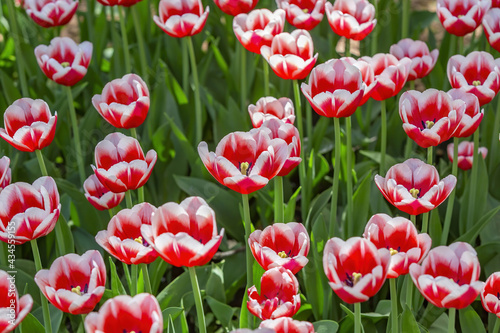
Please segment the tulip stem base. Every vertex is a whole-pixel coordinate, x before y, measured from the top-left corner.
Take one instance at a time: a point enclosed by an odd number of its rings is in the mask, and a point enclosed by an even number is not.
[[[269,96],[270,92],[269,84],[269,65],[267,61],[266,61],[264,57],[262,57],[263,68],[264,78],[264,96]]]
[[[306,168],[305,149],[303,148],[301,151],[300,156],[302,160],[299,164],[299,177],[300,185],[302,189],[301,192],[302,196],[301,201],[301,208],[302,220],[306,221],[306,217],[308,213],[309,203],[309,186],[306,177]],[[303,121],[300,97],[300,91],[299,86],[297,80],[293,80],[293,87],[294,91],[295,103],[294,107],[296,115],[297,126],[299,133],[300,141],[304,148],[304,140]]]
[[[141,29],[141,23],[137,12],[139,7],[133,5],[130,9],[132,13],[132,16],[137,40],[139,49],[139,55],[141,70],[142,77],[147,84],[149,77],[146,58],[145,45],[143,35]]]
[[[284,214],[283,193],[283,177],[279,176],[274,177],[275,191],[275,195],[274,199],[275,207],[274,206],[275,212],[275,223],[283,223],[284,221]]]
[[[249,199],[248,194],[242,194],[244,226],[245,230],[245,238],[246,258],[247,280],[245,291],[249,289],[249,288],[253,286],[253,262],[252,255],[250,247],[248,243],[249,236],[251,232],[251,222],[249,204]],[[251,313],[246,309],[244,310],[247,311],[247,325],[252,322]],[[246,304],[242,304],[242,307],[247,305]],[[240,323],[240,327],[242,327],[242,323]]]
[[[85,172],[83,160],[83,155],[81,147],[80,137],[78,125],[72,92],[71,87],[66,86],[66,92],[68,101],[68,105],[70,114],[71,123],[73,131],[76,158],[77,162],[79,175],[81,184],[83,184],[86,178],[85,176]]]
[[[468,208],[467,221],[466,225],[468,230],[473,224],[473,220],[475,211],[476,200],[474,200],[477,192],[478,180],[479,158],[483,158],[479,154],[478,150],[479,148],[479,130],[476,130],[473,135],[474,146],[473,147],[473,161],[471,173],[470,187]]]
[[[143,274],[144,286],[144,291],[147,293],[152,294],[152,289],[149,276],[148,267],[145,263],[141,263],[140,266],[141,269]]]
[[[41,150],[37,149],[38,150],[35,150],[36,155],[41,171],[42,175],[44,176],[48,176],[48,174]]]
[[[455,331],[456,309],[454,308],[449,308],[449,318],[448,329],[448,333],[454,333]]]
[[[361,303],[357,302],[359,303],[354,303],[354,333],[361,333],[362,330],[361,329],[362,324],[361,321]]]
[[[190,61],[194,84],[195,102],[195,133],[194,137],[196,146],[202,140],[203,134],[203,130],[202,123],[203,119],[201,102],[200,97],[200,87],[197,68],[195,53],[193,44],[191,36],[187,36],[189,54],[190,56]]]
[[[125,72],[127,73],[131,73],[131,63],[129,51],[129,47],[125,21],[125,17],[124,10],[123,6],[117,6],[117,9],[120,21],[120,25],[122,40],[124,54],[125,66]]]
[[[386,101],[382,99],[381,104],[381,145],[380,166],[380,171],[379,169],[380,174],[384,175],[386,171],[385,166],[386,155],[387,137],[387,122]]]
[[[205,319],[202,301],[201,292],[199,286],[197,277],[195,267],[188,267],[188,269],[192,286],[196,309],[197,313],[199,330],[200,333],[206,333],[206,328]]]
[[[394,333],[398,333],[399,329],[398,318],[398,299],[397,294],[396,279],[394,278],[390,278],[389,281],[390,286],[391,308],[391,332]]]
[[[352,131],[351,116],[345,118],[346,122],[346,171],[346,179],[347,209],[347,218],[348,236],[350,237],[354,236],[353,208],[353,193],[352,170],[352,158],[353,154],[352,149]]]
[[[52,328],[49,309],[48,301],[44,294],[40,291],[41,298],[41,302],[43,315],[45,331],[47,333],[52,333]],[[30,241],[32,249],[35,265],[36,271],[38,272],[42,269],[41,258],[40,260],[40,255],[36,239],[34,239]]]
[[[335,159],[333,168],[334,168],[333,182],[332,186],[330,218],[329,234],[329,238],[334,237],[335,229],[336,224],[337,226],[337,214],[338,192],[339,188],[340,164],[341,141],[340,130],[340,122],[339,118],[334,118],[335,146]]]
[[[446,245],[451,224],[451,219],[453,214],[453,210],[456,193],[456,185],[450,195],[448,199],[447,207],[440,243],[442,245]],[[452,174],[453,176],[457,177],[458,169],[458,149],[459,141],[457,137],[453,138],[454,149],[453,153]]]
[[[500,330],[500,318],[496,317],[494,328],[493,327],[492,333],[498,333]]]

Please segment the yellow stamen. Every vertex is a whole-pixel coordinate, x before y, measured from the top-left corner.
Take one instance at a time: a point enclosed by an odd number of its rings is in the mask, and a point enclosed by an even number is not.
[[[70,64],[69,62],[62,62],[61,65],[64,69],[65,68],[71,65]]]
[[[309,13],[309,10],[306,8],[304,8],[303,11],[305,13]]]
[[[357,284],[361,278],[362,276],[362,274],[360,273],[354,273],[352,274],[353,280],[353,286]]]
[[[481,85],[481,81],[477,80],[475,80],[474,82],[473,80],[473,85],[476,86],[477,86]]]
[[[137,237],[139,238],[134,239],[134,241],[139,243],[142,244],[143,244],[143,240],[141,236]]]
[[[431,129],[434,125],[435,123],[432,121],[426,121],[425,124],[426,122],[426,127],[427,129]]]
[[[81,291],[81,287],[79,286],[76,287],[71,289],[71,292],[73,292],[80,296],[82,295]]]
[[[398,252],[398,251],[392,248],[389,249],[391,256],[397,254]]]
[[[465,16],[463,15],[458,15],[458,18],[463,18]]]
[[[282,258],[287,258],[287,254],[283,251],[279,252],[278,255]]]
[[[248,170],[250,165],[248,162],[244,162],[240,164],[240,170],[242,175],[247,175]]]
[[[411,188],[413,189],[409,189],[411,190],[409,191],[413,198],[414,197],[416,199],[417,199],[419,194],[419,190],[414,188]]]

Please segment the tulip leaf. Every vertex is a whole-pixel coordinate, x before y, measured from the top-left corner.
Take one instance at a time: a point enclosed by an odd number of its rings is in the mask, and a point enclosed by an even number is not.
[[[33,314],[29,313],[28,314],[21,323],[20,326],[20,332],[23,333],[42,333],[46,332],[44,327],[40,322]]]
[[[488,276],[492,274],[493,272],[498,271],[498,262],[500,262],[500,242],[492,242],[480,246],[476,248],[478,258],[481,264],[481,269],[484,270],[485,275]]]
[[[380,152],[376,151],[372,151],[360,150],[359,152],[360,154],[369,158],[374,161],[378,164],[380,164]],[[396,164],[397,162],[393,157],[387,154],[386,155],[386,160],[385,162],[387,167],[390,167]],[[384,177],[386,176],[384,175],[380,175]]]
[[[353,229],[354,233],[353,235],[347,235],[350,237],[357,235],[362,235],[364,228],[364,221],[368,221],[368,216],[370,204],[370,198],[372,179],[372,175],[370,171],[360,183],[353,196],[353,207],[355,207],[353,213],[353,217],[352,221],[355,222]]]
[[[338,331],[339,325],[337,322],[330,320],[322,320],[313,323],[315,333],[334,333]]]
[[[127,293],[118,275],[116,267],[113,261],[113,259],[110,255],[109,260],[110,269],[111,277],[111,288],[113,295],[113,297],[120,295],[127,295]]]
[[[83,253],[89,250],[98,250],[102,255],[104,250],[97,243],[92,235],[88,232],[82,228],[78,227],[74,227],[71,231],[72,231],[73,237],[75,244],[75,248],[77,253]]]
[[[500,206],[499,206],[492,209],[488,212],[477,222],[463,234],[457,239],[454,241],[460,241],[467,242],[473,244],[474,244],[475,240],[481,231],[493,218],[500,210]]]
[[[74,243],[73,236],[66,220],[62,214],[61,214],[57,222],[55,227],[56,237],[56,242],[58,246],[56,248],[58,251],[57,257],[74,252]]]
[[[463,332],[486,333],[484,326],[481,319],[474,309],[469,305],[468,307],[459,310],[459,318],[460,326]]]
[[[215,317],[219,320],[222,326],[229,331],[233,329],[232,319],[235,312],[235,309],[228,305],[224,303],[219,301],[213,297],[207,296],[206,300]]]
[[[401,316],[401,332],[410,333],[420,333],[420,330],[416,320],[411,310],[405,304],[404,310]]]
[[[296,207],[296,203],[298,196],[301,192],[301,188],[300,185],[290,198],[287,205],[286,204],[284,215],[284,221],[285,223],[289,222],[296,221],[295,214]]]
[[[164,324],[164,329],[166,329],[171,332],[175,332],[175,326],[173,322],[175,320],[182,314],[184,313],[184,308],[180,307],[169,307],[162,311],[162,315]]]
[[[223,268],[224,262],[219,265],[215,265],[213,262],[211,266],[212,269],[208,278],[206,288],[206,294],[211,297],[221,302],[226,303],[226,297],[224,285],[224,275]]]
[[[426,307],[424,312],[422,316],[419,321],[419,323],[423,325],[424,327],[428,327],[432,325],[435,321],[443,315],[445,311],[445,308],[440,308],[433,305],[429,303]]]

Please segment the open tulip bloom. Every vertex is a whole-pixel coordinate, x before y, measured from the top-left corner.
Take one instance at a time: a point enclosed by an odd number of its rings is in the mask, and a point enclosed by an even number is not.
[[[500,8],[493,8],[488,11],[484,17],[482,22],[485,34],[490,45],[496,50],[500,52]]]
[[[412,81],[418,78],[422,78],[428,75],[435,65],[439,55],[439,50],[435,49],[431,53],[428,48],[427,44],[419,40],[414,41],[414,40],[408,38],[400,40],[397,44],[392,45],[390,49],[390,53],[400,60],[406,57],[411,58],[411,63],[410,72],[408,77],[408,81]]]
[[[289,317],[280,317],[282,318],[263,320],[259,326],[259,328],[268,328],[273,330],[273,332],[280,333],[315,333],[314,327],[312,323],[306,321],[302,321],[294,320]],[[256,332],[261,333],[258,329]],[[262,333],[266,333],[264,330]]]
[[[78,1],[70,0],[25,0],[24,5],[27,15],[31,17],[35,23],[45,28],[65,25],[73,18],[78,6]]]
[[[447,93],[455,100],[462,100],[465,104],[465,111],[459,124],[457,131],[452,136],[462,138],[471,136],[475,132],[479,126],[483,118],[484,114],[484,110],[480,108],[479,100],[475,95],[471,93],[467,93],[460,89],[452,89]]]
[[[474,143],[467,141],[462,141],[458,146],[458,160],[457,164],[460,169],[464,170],[468,170],[472,168],[475,150],[474,152]],[[454,144],[450,143],[447,147],[447,154],[450,161],[453,162],[453,158]],[[488,149],[484,147],[479,147],[478,151],[483,156],[481,157],[486,158],[488,151]]]
[[[247,13],[253,9],[257,5],[258,0],[214,0],[214,3],[225,13],[232,16],[235,16],[242,13]]]
[[[500,292],[500,272],[495,272],[489,276],[485,283],[484,287],[481,292],[481,300],[483,307],[487,312],[495,314],[500,319],[500,300],[498,296]]]
[[[298,29],[311,30],[319,24],[323,18],[325,10],[325,0],[276,0],[278,7],[285,10],[288,23]]]
[[[161,0],[159,4],[159,16],[154,16],[155,23],[167,34],[172,37],[182,38],[188,36],[192,36],[202,31],[208,17],[209,11],[209,6],[207,6],[203,12],[203,5],[200,0]]]
[[[7,272],[0,270],[0,332],[11,332],[21,323],[31,310],[33,305],[33,300],[30,294],[26,294],[20,298],[14,284],[15,280],[15,277],[11,277]]]
[[[483,17],[491,6],[491,0],[437,0],[437,11],[438,17],[446,31],[451,34],[458,36],[464,36],[469,33],[474,31],[481,23]]]
[[[377,22],[375,18],[375,6],[366,0],[335,0],[333,6],[330,2],[326,2],[325,9],[330,26],[335,33],[348,39],[357,40],[363,40],[366,36],[372,32]]]
[[[281,120],[286,123],[293,124],[295,120],[294,107],[293,103],[290,99],[286,97],[282,97],[278,99],[271,96],[260,98],[255,105],[252,104],[248,106],[248,111],[254,128],[259,128],[264,121],[275,118]]]

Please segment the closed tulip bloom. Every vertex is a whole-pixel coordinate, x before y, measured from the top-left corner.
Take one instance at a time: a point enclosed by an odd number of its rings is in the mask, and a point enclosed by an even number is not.
[[[285,12],[281,9],[276,10],[274,13],[267,9],[263,8],[254,10],[247,14],[245,13],[238,14],[233,20],[233,29],[237,38],[244,47],[249,51],[255,53],[260,54],[260,50],[263,45],[270,46],[275,35],[282,33],[285,21]]]
[[[254,128],[259,128],[264,121],[271,119],[279,119],[286,123],[293,124],[295,119],[294,106],[292,102],[289,98],[283,97],[277,99],[271,96],[260,98],[255,105],[249,105],[248,110]]]
[[[378,248],[384,248],[389,249],[391,256],[390,266],[387,274],[387,278],[395,278],[409,273],[409,268],[412,263],[420,263],[430,250],[432,241],[429,235],[426,233],[419,234],[414,224],[408,219],[401,217],[392,218],[385,214],[376,214],[371,217],[366,226],[363,236],[372,242]]]
[[[49,270],[43,269],[37,272],[34,279],[38,286],[49,302],[62,311],[76,315],[81,314],[86,314],[92,311],[104,294],[106,278],[106,268],[101,254],[95,250],[86,251],[82,256],[73,253],[65,255],[54,260]]]
[[[262,321],[259,328],[266,328],[273,329],[277,333],[315,333],[313,324],[309,322],[305,321],[300,321],[294,320],[289,317],[281,317],[283,318],[271,319]]]
[[[95,238],[97,243],[109,253],[122,262],[129,265],[133,264],[137,265],[142,263],[147,264],[152,263],[158,256],[155,250],[143,238],[141,232],[142,225],[151,225],[152,214],[157,208],[146,202],[136,205],[131,209],[124,209],[111,218],[106,230],[99,231]]]
[[[325,8],[329,24],[332,29],[337,35],[354,40],[363,40],[366,36],[372,32],[377,22],[375,18],[375,8],[372,4],[365,0],[335,0],[333,6],[330,2],[326,2]]]
[[[276,35],[273,39],[271,46],[262,46],[261,53],[269,64],[276,75],[283,79],[300,80],[306,78],[314,66],[317,60],[318,54],[313,56],[313,41],[311,36],[307,30],[294,30],[291,34],[286,32]]]
[[[461,55],[454,55],[449,59],[447,67],[447,74],[452,88],[456,88],[475,95],[478,97],[481,106],[490,102],[500,90],[500,59],[494,59],[492,55],[486,52],[480,51],[474,51],[465,57]]]
[[[180,38],[188,36],[192,36],[201,32],[207,20],[209,12],[209,6],[207,6],[203,12],[203,5],[200,0],[160,0],[159,7],[159,16],[154,16],[153,18],[156,24],[165,32],[170,36]]]
[[[136,74],[126,74],[123,78],[114,80],[106,84],[101,95],[94,95],[92,99],[92,103],[101,116],[109,123],[115,127],[128,129],[140,126],[144,121],[148,113],[150,104],[149,91],[147,86],[143,80]]]
[[[496,50],[500,52],[500,8],[492,8],[488,11],[484,17],[482,22],[485,34],[490,45]],[[500,5],[496,6],[500,7]]]
[[[11,277],[7,272],[0,270],[0,332],[5,333],[13,331],[21,323],[31,310],[33,305],[33,300],[30,294],[26,294],[20,298],[19,297],[15,284],[15,277]]]
[[[435,167],[417,159],[409,159],[404,162],[391,167],[384,178],[379,175],[375,175],[375,183],[386,199],[393,205],[400,210],[411,215],[417,215],[428,212],[441,204],[449,195],[456,185],[456,176],[450,175],[441,180]]]
[[[145,241],[151,245],[166,262],[177,267],[185,266],[186,267],[201,266],[207,264],[212,258],[217,251],[224,234],[224,229],[218,234],[214,211],[208,205],[201,197],[188,197],[179,204],[171,202],[165,204],[159,207],[154,213],[152,217],[151,225],[143,224],[141,228],[141,232]]]
[[[214,0],[214,3],[225,13],[232,16],[237,16],[238,14],[250,12],[257,4],[258,0]]]
[[[91,59],[92,51],[92,43],[85,41],[78,45],[70,37],[57,37],[51,40],[50,45],[40,45],[35,48],[34,52],[39,66],[46,76],[51,80],[59,84],[67,86],[72,86],[79,82],[86,74]]]
[[[125,7],[129,7],[143,0],[96,0],[100,3],[105,6],[116,6],[116,5]]]
[[[460,89],[452,89],[447,93],[455,100],[462,100],[466,106],[465,111],[463,115],[457,130],[453,135],[455,137],[468,137],[474,133],[477,129],[483,118],[484,114],[484,110],[481,109],[478,98],[472,93],[467,93]]]
[[[86,180],[83,185],[83,188],[85,192],[85,196],[89,202],[98,210],[106,210],[111,209],[119,205],[123,200],[125,196],[125,193],[113,193],[101,183],[95,174],[91,174]]]
[[[437,61],[439,54],[439,50],[436,49],[431,52],[429,50],[426,43],[419,40],[417,41],[407,38],[401,40],[396,44],[392,45],[390,49],[390,53],[400,60],[406,57],[411,58],[411,66],[408,81],[412,81],[418,78],[422,78],[428,75],[434,67]]]
[[[95,158],[96,166],[91,165],[100,182],[111,191],[115,193],[119,193],[137,189],[145,184],[150,176],[157,159],[157,153],[153,150],[148,151],[145,157],[139,142],[135,139],[118,132],[114,132],[106,136],[104,140],[98,143],[95,149]]]
[[[163,320],[161,308],[157,300],[152,294],[142,293],[133,297],[126,295],[120,295],[107,300],[97,312],[91,312],[85,319],[85,331],[88,333],[113,332],[130,332],[159,333],[163,332]]]
[[[78,5],[78,1],[70,0],[25,0],[24,5],[27,15],[31,17],[35,23],[45,28],[65,25],[71,20],[77,9]]]
[[[401,96],[399,103],[399,113],[403,124],[403,128],[407,135],[421,147],[426,148],[437,145],[451,138],[457,130],[459,126],[466,107],[465,103],[461,100],[454,100],[450,95],[445,92],[434,89],[427,89],[423,93],[415,90],[407,91]]]
[[[285,10],[288,23],[298,29],[311,30],[319,24],[323,18],[325,10],[325,0],[276,0],[278,7]]]
[[[0,193],[0,240],[7,243],[19,245],[37,238],[42,237],[50,233],[54,228],[60,214],[61,206],[59,200],[59,195],[56,184],[53,178],[49,177],[39,177],[32,185],[22,182],[13,183],[4,188]]]
[[[47,146],[52,142],[54,138],[57,120],[57,111],[53,117],[48,106],[42,99],[21,98],[17,100],[11,105],[7,109],[4,114],[4,125],[5,129],[0,128],[0,136],[15,148],[22,151],[29,152],[33,152],[41,149]]]
[[[263,230],[256,230],[250,234],[248,242],[253,255],[257,262],[266,270],[277,267],[283,267],[297,274],[308,262],[307,256],[310,248],[310,238],[303,224],[294,222],[287,223],[275,223],[267,227]]]
[[[481,23],[483,17],[491,6],[491,0],[437,0],[437,12],[439,20],[448,33],[458,36],[464,36],[469,33],[474,31]]]
[[[458,167],[465,171],[471,169],[473,164],[474,152],[475,154],[474,147],[474,143],[469,141],[461,141],[458,146]],[[447,147],[447,152],[449,160],[453,163],[454,148],[454,144],[450,143]],[[478,151],[482,155],[483,159],[487,157],[488,149],[484,147],[479,147]]]
[[[215,152],[209,152],[207,142],[201,142],[198,147],[198,152],[202,161],[209,172],[218,182],[239,193],[244,194],[248,194],[256,191],[262,188],[274,177],[278,174],[289,156],[287,141],[278,138],[272,139],[268,131],[259,129],[254,129],[249,132],[234,132],[227,135],[220,141],[216,148]]]
[[[301,88],[303,93],[315,111],[321,116],[338,118],[351,116],[356,110],[363,98],[365,87],[361,73],[359,69],[344,60],[332,59],[323,64],[316,66],[311,73],[308,84],[302,83]]]
[[[437,307],[461,309],[470,305],[476,298],[483,288],[484,282],[478,281],[480,274],[480,265],[476,252],[472,246],[463,242],[457,242],[447,246],[439,246],[431,250],[421,265],[415,263],[410,266],[410,274],[413,281],[425,299]]]
[[[500,292],[500,272],[495,272],[489,276],[481,292],[481,300],[483,307],[487,312],[495,314],[496,316],[500,318],[500,300],[498,296]]]
[[[7,156],[3,156],[0,160],[0,193],[6,186],[10,185],[11,181],[11,168],[9,167],[10,163],[10,159]]]

